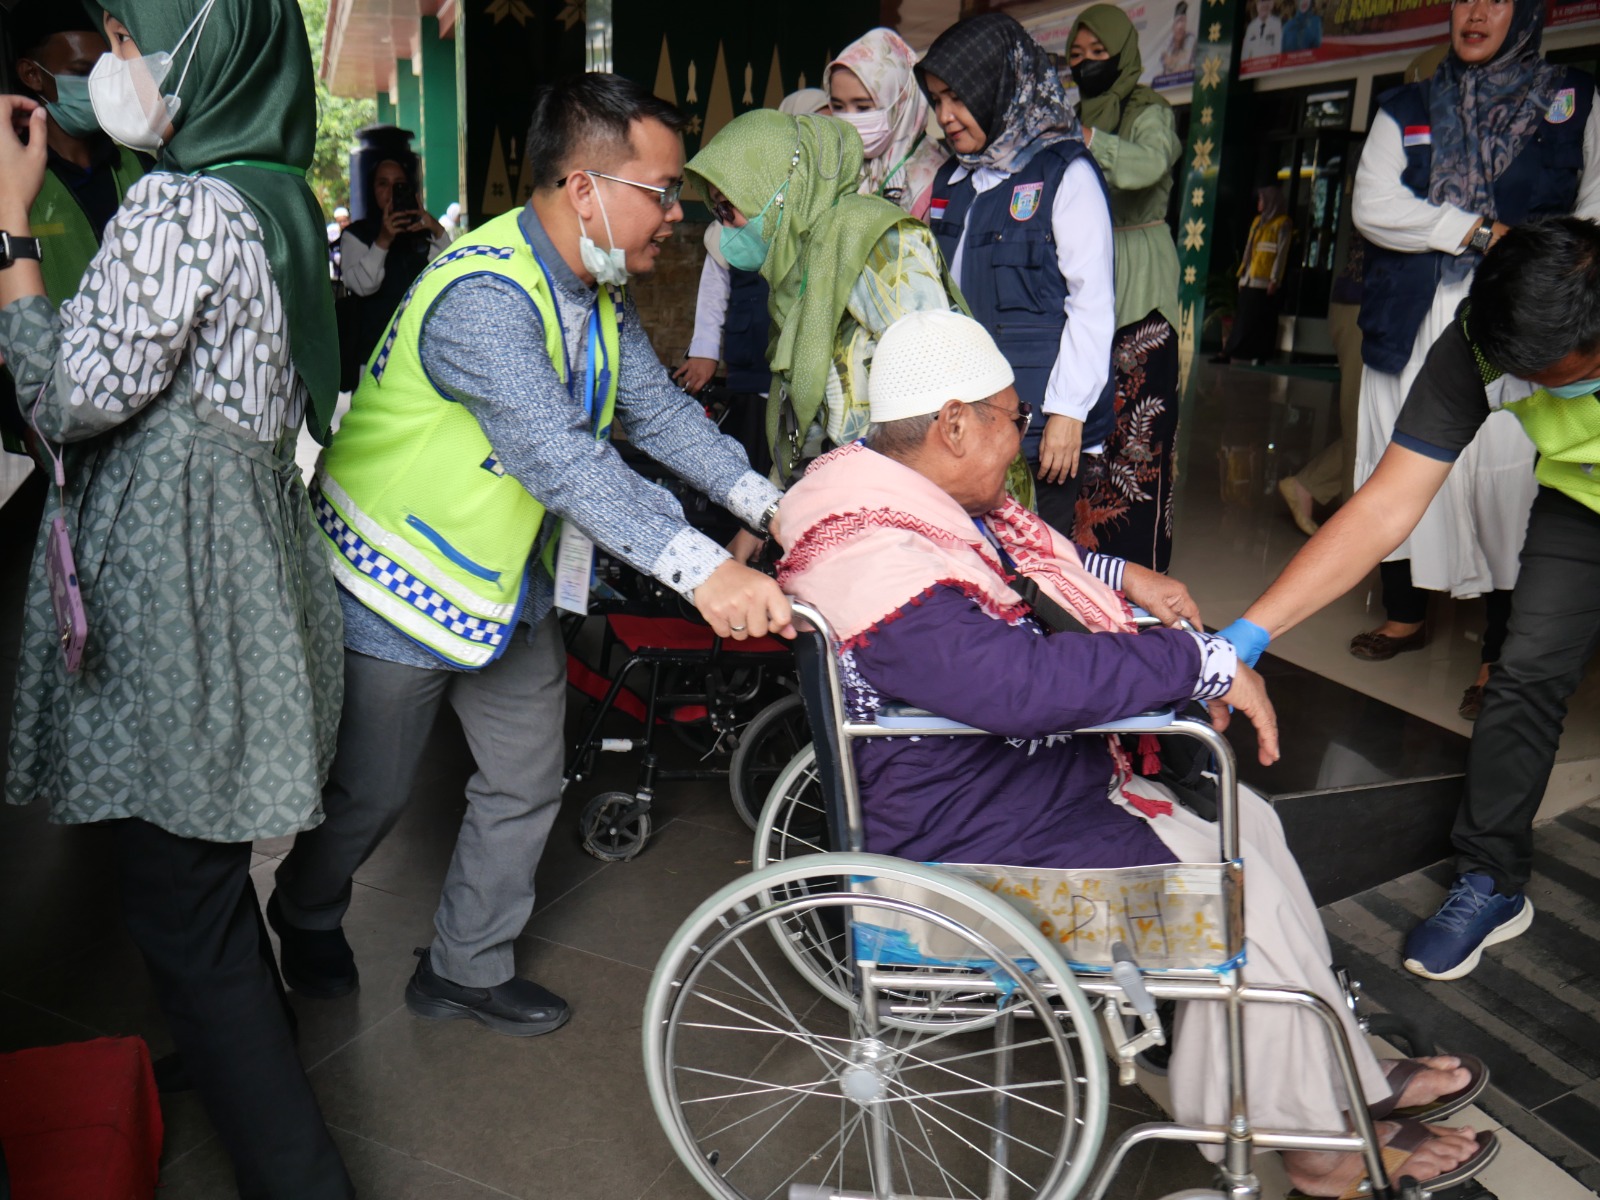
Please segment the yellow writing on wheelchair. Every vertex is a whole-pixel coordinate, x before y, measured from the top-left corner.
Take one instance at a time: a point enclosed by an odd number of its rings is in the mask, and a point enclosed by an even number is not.
[[[1191,969],[1217,967],[1226,959],[1222,930],[1221,867],[1208,865],[1160,866],[1097,871],[1074,871],[970,865],[941,864],[941,868],[975,881],[1029,917],[1069,962],[1089,966],[1110,966],[1112,945],[1125,942],[1144,969]]]

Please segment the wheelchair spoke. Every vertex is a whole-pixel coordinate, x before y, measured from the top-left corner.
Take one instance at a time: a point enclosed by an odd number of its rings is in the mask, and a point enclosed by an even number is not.
[[[768,989],[771,998],[764,997],[748,982],[720,961],[714,961],[710,965],[758,1002],[787,1019],[791,1028],[787,1031],[803,1040],[808,1040],[810,1035],[754,961],[750,953],[741,940],[736,939],[735,944]],[[723,1004],[726,1008],[754,1020],[760,1020],[752,1014],[744,1013]],[[709,1002],[716,1003],[710,995],[700,992],[701,996]],[[819,1060],[826,1066],[826,1060],[819,1054]],[[781,1027],[773,1025],[769,1027],[776,1030]]]
[[[832,1078],[818,1080],[814,1083],[802,1085],[764,1084],[755,1087],[713,1096],[697,1097],[684,1100],[684,1104],[702,1104],[747,1099],[780,1092],[783,1098],[765,1107],[701,1136],[708,1138],[727,1131],[737,1125],[753,1118],[786,1101],[791,1095],[814,1096],[834,1083]],[[718,1077],[717,1073],[693,1068],[680,1068],[687,1073]],[[732,1082],[755,1083],[759,1081],[728,1075],[722,1077]]]
[[[983,1148],[940,1119],[936,1114],[929,1112],[927,1118],[975,1152],[982,1159],[999,1168],[1023,1186],[1029,1186],[1028,1181],[1008,1165],[996,1159]],[[1031,1149],[1049,1159],[1055,1156],[1024,1140],[999,1130],[995,1127],[948,1105],[938,1105],[971,1121],[992,1133],[997,1133],[1009,1143]],[[917,1111],[916,1106],[912,1104],[913,1111]],[[899,1097],[908,1101],[910,1097]]]
[[[945,1095],[973,1094],[1005,1090],[1009,1093],[1023,1087],[1047,1087],[1060,1088],[1063,1084],[1058,1080],[1050,1080],[1027,1084],[1009,1085],[1004,1089],[980,1079],[946,1068],[941,1062],[917,1059],[910,1068],[897,1069],[896,1076],[902,1080],[908,1071],[927,1067],[953,1076],[955,1080],[972,1084],[973,1088],[947,1092],[918,1093],[928,1098]],[[1055,1115],[1059,1113],[1059,1109],[1033,1101],[1026,1097],[1018,1097],[1022,1102],[1042,1111]]]
[[[771,1032],[803,1043],[809,1046],[826,1068],[829,1064],[822,1054],[823,1047],[816,1045],[812,1034],[797,1024],[794,1029],[785,1029],[753,1014],[748,1013],[717,997],[706,993],[695,993],[704,1001],[741,1017],[746,1017],[756,1022],[759,1028],[752,1028],[748,1032]],[[849,1062],[846,1057],[835,1053],[841,1062]]]
[[[944,1186],[950,1193],[953,1200],[960,1200],[956,1195],[958,1189],[968,1192],[965,1200],[981,1200],[971,1189],[953,1177],[938,1158],[933,1142],[920,1112],[913,1107],[911,1113],[915,1120],[923,1142],[923,1146],[918,1146],[906,1139],[907,1143],[914,1152],[933,1166],[940,1176]]]
[[[841,1104],[841,1124],[839,1132],[833,1135],[811,1155],[797,1166],[767,1194],[766,1200],[773,1200],[786,1192],[787,1187],[812,1159],[820,1157],[834,1141],[839,1141],[839,1147],[834,1159],[822,1173],[821,1177],[824,1181],[836,1165],[840,1168],[841,1188],[843,1159],[850,1140],[859,1129],[866,1114],[859,1112],[847,1122],[843,1118],[843,1108]]]
[[[1002,1129],[953,1105],[948,1104],[927,1094],[907,1092],[903,1095],[889,1097],[892,1102],[903,1103],[915,1110],[918,1101],[931,1100],[936,1107],[979,1126],[985,1132],[997,1135],[1010,1144],[1030,1150],[1048,1159],[1054,1157],[1052,1152],[1036,1145],[1017,1135]],[[954,1134],[954,1130],[930,1111],[928,1117]],[[997,1161],[980,1149],[980,1153],[991,1162]],[[984,1089],[991,1092],[1003,1089]]]

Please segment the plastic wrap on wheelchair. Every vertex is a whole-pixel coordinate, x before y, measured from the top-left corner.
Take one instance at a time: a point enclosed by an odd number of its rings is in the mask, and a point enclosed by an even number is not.
[[[1073,971],[1108,972],[1113,964],[1112,947],[1120,941],[1132,951],[1140,968],[1149,971],[1222,971],[1241,964],[1228,956],[1223,931],[1223,864],[1168,864],[1103,870],[1074,870],[938,863],[927,865],[978,884],[1022,914],[1050,940]],[[988,964],[959,956],[971,943],[916,918],[897,920],[895,910],[874,909],[870,921],[858,914],[852,923],[858,959],[902,966],[956,966],[987,971]],[[858,893],[890,898],[924,908],[932,907],[935,901],[914,883],[856,876],[850,886]],[[1019,959],[1025,952],[998,930],[981,930],[1007,958]]]

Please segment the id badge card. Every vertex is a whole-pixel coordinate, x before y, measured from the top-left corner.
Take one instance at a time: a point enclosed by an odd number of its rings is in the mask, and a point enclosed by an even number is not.
[[[587,615],[589,608],[590,586],[594,561],[594,543],[581,530],[569,522],[563,522],[559,538],[555,562],[555,607],[564,611],[580,615]]]

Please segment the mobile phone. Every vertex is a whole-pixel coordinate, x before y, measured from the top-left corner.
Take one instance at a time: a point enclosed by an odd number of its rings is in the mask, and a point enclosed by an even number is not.
[[[407,181],[394,183],[391,194],[391,210],[396,212],[415,211],[419,208],[415,188]]]

